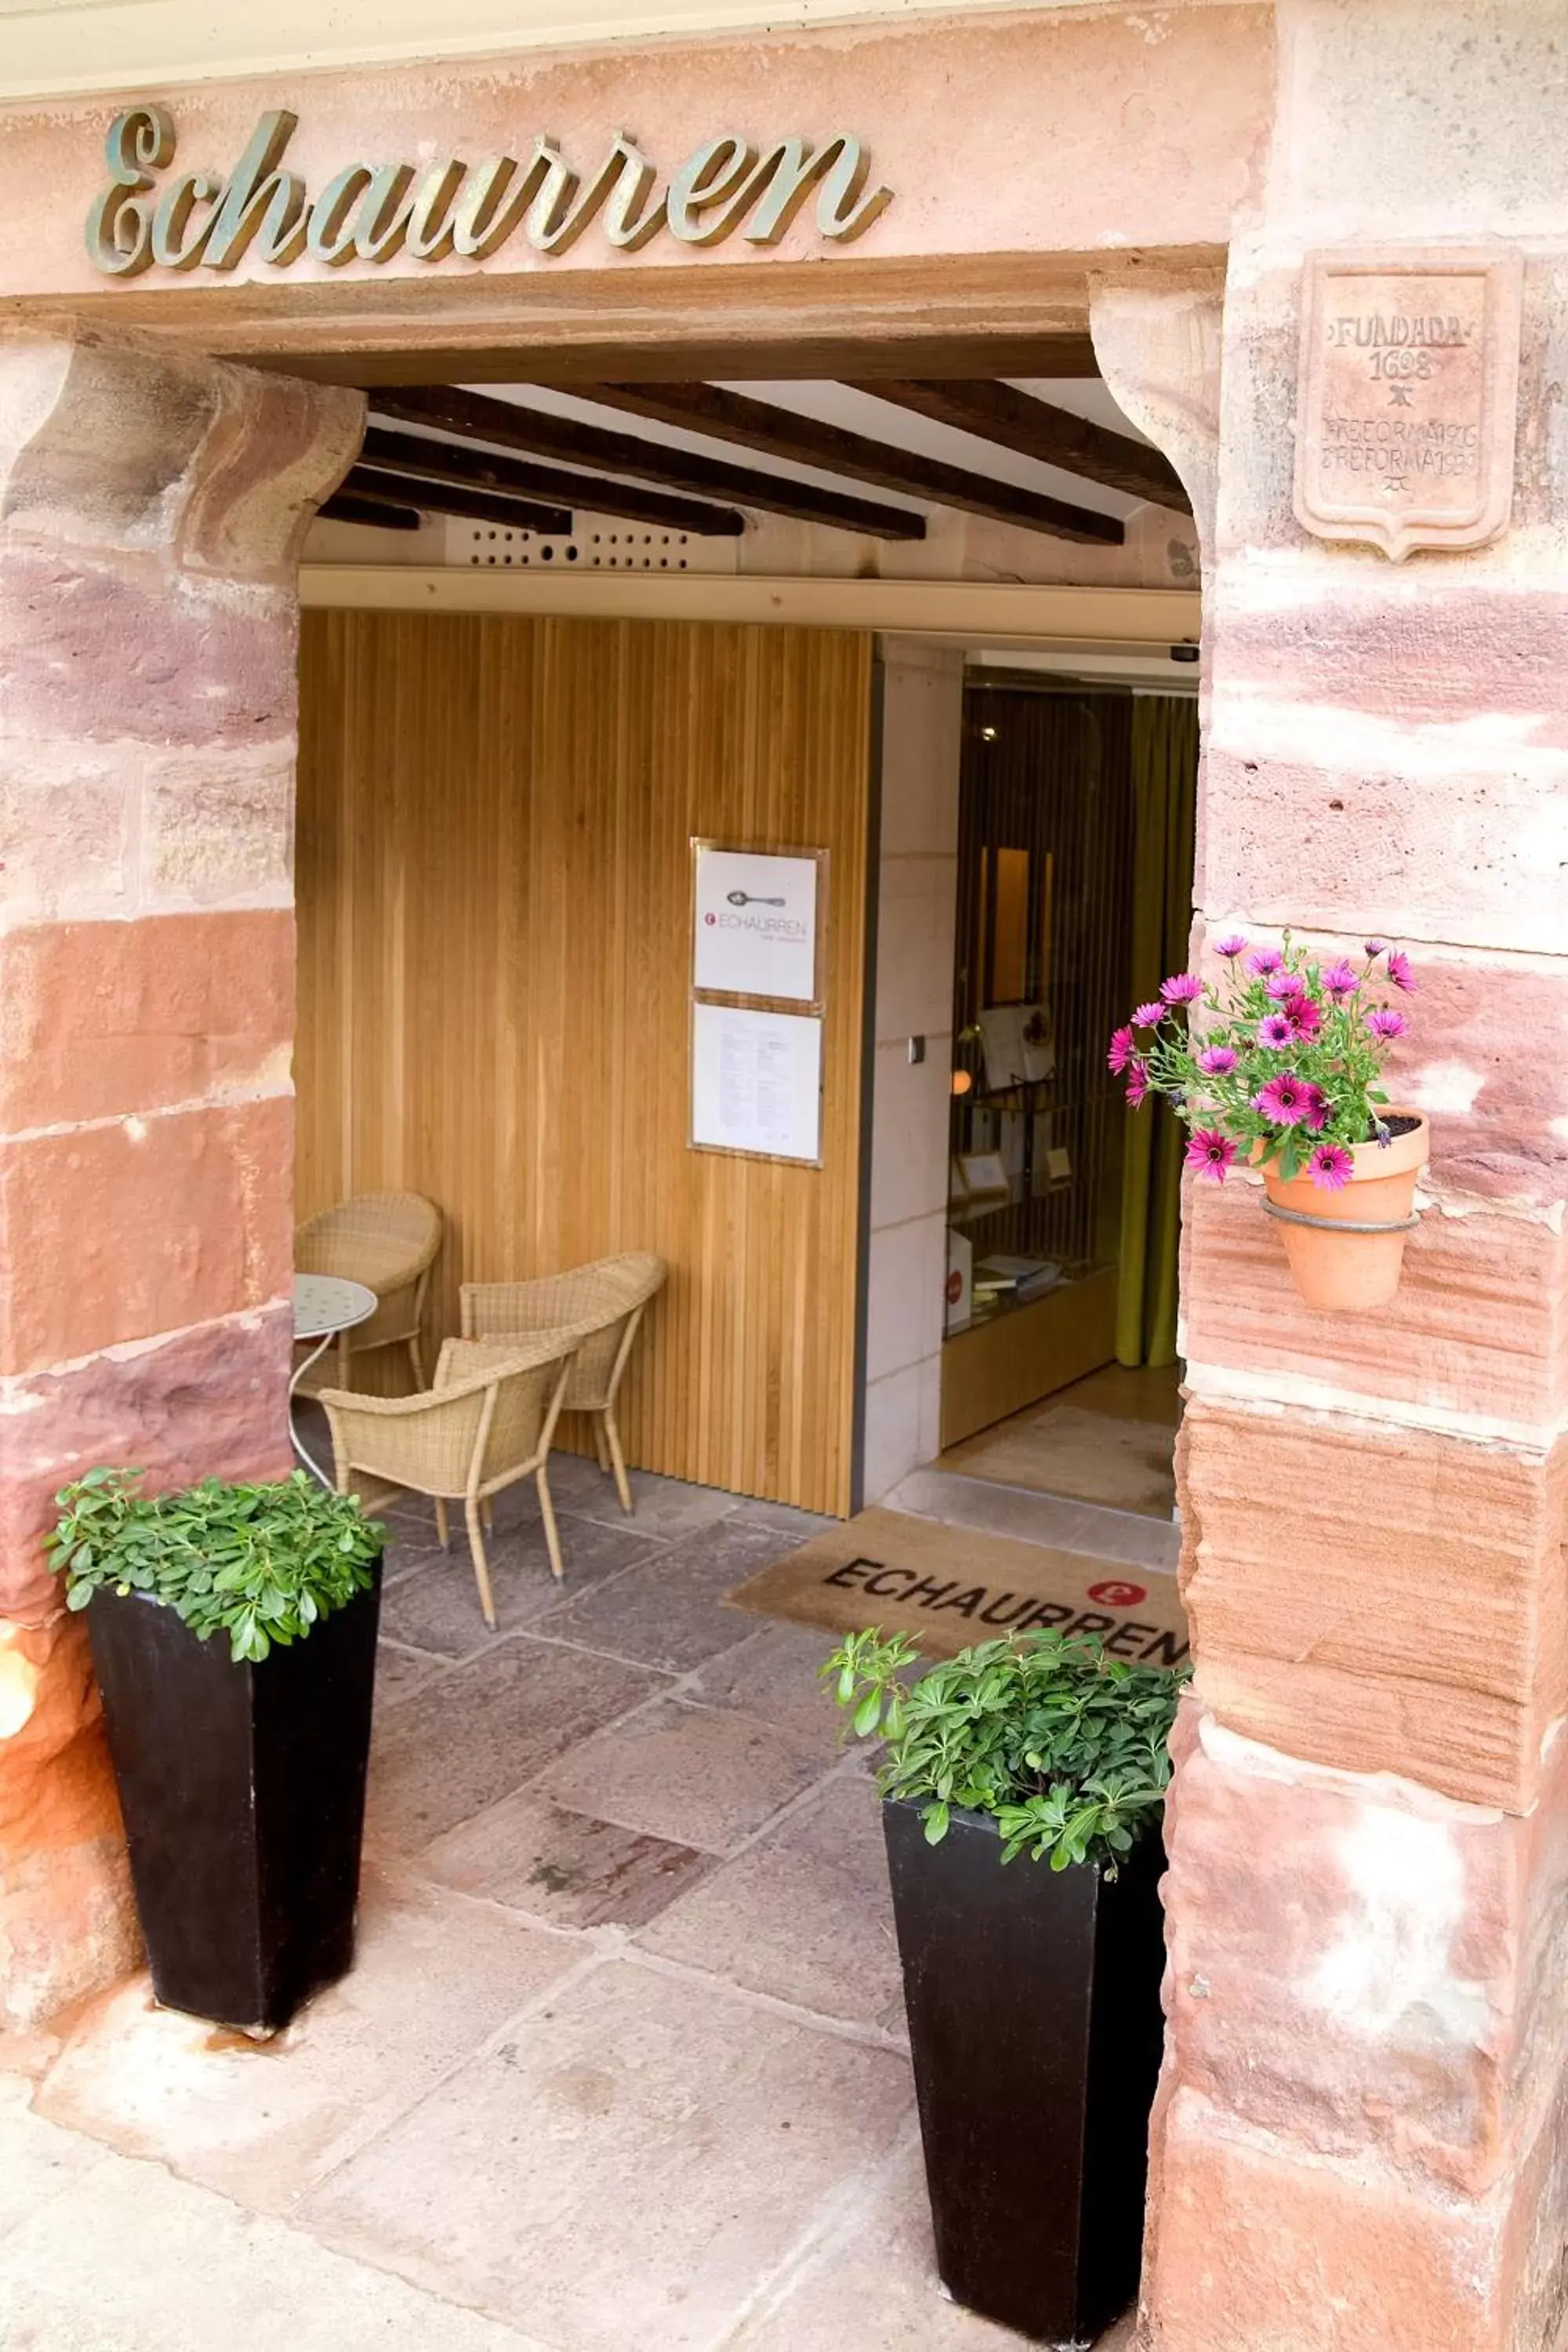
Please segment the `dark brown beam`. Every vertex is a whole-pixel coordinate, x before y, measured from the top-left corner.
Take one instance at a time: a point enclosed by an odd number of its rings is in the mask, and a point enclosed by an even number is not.
[[[416,509],[341,490],[327,499],[318,510],[320,518],[396,530],[416,530],[420,527],[421,516]]]
[[[1085,420],[999,380],[911,380],[847,379],[852,389],[1124,493],[1184,513],[1192,511],[1176,471],[1159,452],[1126,436]]]
[[[355,464],[346,478],[344,488],[353,495],[484,521],[552,536],[571,536],[572,510],[495,495],[487,491],[443,486],[416,479],[406,475]]]
[[[453,387],[423,386],[374,392],[374,405],[381,414],[512,448],[568,459],[595,470],[607,470],[737,503],[744,507],[889,539],[913,541],[925,537],[924,518],[907,510],[796,482]]]
[[[578,391],[595,382],[817,381],[882,377],[910,379],[1097,379],[1100,371],[1087,335],[973,334],[823,335],[729,341],[681,332],[673,323],[665,332],[650,335],[646,296],[635,336],[600,340],[562,338],[559,320],[546,321],[543,334],[531,338],[525,329],[500,346],[455,339],[447,348],[370,348],[363,337],[342,352],[302,350],[297,336],[277,352],[267,352],[263,322],[243,348],[248,364],[367,389],[387,386],[514,384],[525,382]],[[349,315],[358,287],[338,281],[330,288],[334,317]],[[267,289],[247,289],[247,295],[265,322]],[[160,291],[161,301],[184,301],[184,294]],[[378,295],[380,288],[364,280],[364,291]]]
[[[761,454],[819,467],[879,487],[1073,541],[1120,546],[1125,539],[1121,520],[1042,494],[1012,487],[710,383],[621,384],[583,386],[583,396],[651,421],[713,435]]]
[[[365,433],[361,460],[426,479],[550,499],[697,536],[741,536],[745,518],[734,509],[680,499],[656,490],[608,482],[593,476],[521,461],[475,447],[384,429],[373,425]]]

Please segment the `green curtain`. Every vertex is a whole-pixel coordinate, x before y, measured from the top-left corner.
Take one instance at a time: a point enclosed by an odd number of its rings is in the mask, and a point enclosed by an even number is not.
[[[1194,698],[1138,697],[1133,710],[1134,869],[1131,1004],[1156,997],[1162,979],[1186,967],[1192,916],[1198,736],[1197,705]],[[1121,1366],[1166,1366],[1176,1361],[1177,1273],[1183,1129],[1167,1103],[1153,1100],[1127,1117],[1121,1227],[1116,1353]]]

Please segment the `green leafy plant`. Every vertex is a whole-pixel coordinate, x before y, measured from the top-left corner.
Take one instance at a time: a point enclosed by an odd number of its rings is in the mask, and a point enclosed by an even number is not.
[[[287,1646],[373,1583],[373,1564],[384,1547],[384,1528],[365,1517],[356,1497],[327,1492],[300,1470],[281,1483],[244,1486],[209,1479],[177,1493],[150,1496],[140,1491],[141,1472],[99,1467],[63,1489],[56,1497],[62,1517],[45,1545],[52,1570],[65,1580],[67,1605],[81,1611],[99,1589],[141,1592],[171,1608],[199,1639],[226,1631],[235,1662],[259,1662],[276,1646]]]
[[[820,1670],[860,1738],[885,1738],[888,1751],[878,1780],[884,1797],[925,1801],[922,1815],[927,1841],[937,1844],[947,1833],[954,1807],[988,1814],[999,1823],[1004,1863],[1026,1851],[1058,1870],[1091,1862],[1114,1877],[1118,1862],[1161,1812],[1171,1770],[1167,1742],[1187,1667],[1174,1673],[1110,1658],[1098,1639],[1050,1631],[989,1641],[932,1667],[912,1685],[905,1680],[921,1655],[904,1634],[886,1639],[876,1629],[849,1635]]]

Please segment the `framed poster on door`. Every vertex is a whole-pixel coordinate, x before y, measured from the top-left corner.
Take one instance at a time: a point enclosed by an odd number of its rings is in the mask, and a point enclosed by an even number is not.
[[[822,927],[826,897],[826,850],[758,851],[693,839],[693,988],[696,992],[764,999],[822,1009]]]

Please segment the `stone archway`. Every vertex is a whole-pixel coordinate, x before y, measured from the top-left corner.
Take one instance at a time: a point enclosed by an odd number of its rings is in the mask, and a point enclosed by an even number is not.
[[[0,341],[0,2018],[23,2028],[106,1981],[136,1957],[120,1827],[81,1621],[65,1615],[37,1545],[58,1486],[101,1459],[134,1462],[163,1480],[281,1474],[288,1465],[283,1402],[290,1360],[293,950],[291,882],[297,553],[308,520],[358,446],[362,404],[355,395],[70,332]]]

